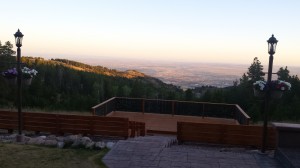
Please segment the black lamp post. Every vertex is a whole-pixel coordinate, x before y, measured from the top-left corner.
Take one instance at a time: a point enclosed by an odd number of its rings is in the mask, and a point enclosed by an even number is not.
[[[264,153],[266,149],[267,141],[268,121],[269,105],[271,93],[270,87],[266,87],[268,88],[266,91],[264,107],[264,114],[263,135],[262,149],[262,153]],[[278,41],[274,36],[274,35],[271,36],[267,42],[268,42],[268,53],[270,54],[269,59],[267,83],[268,86],[270,86],[272,78],[273,59],[273,55],[274,55],[276,50],[276,46]]]
[[[20,47],[22,46],[22,40],[24,35],[19,30],[14,34],[15,38],[15,42],[17,47],[17,70],[18,74],[17,79],[17,95],[18,113],[18,131],[17,142],[21,142],[22,140],[22,105],[22,97],[21,99],[22,93],[21,95],[22,84],[21,79],[22,81],[21,63],[21,51]]]

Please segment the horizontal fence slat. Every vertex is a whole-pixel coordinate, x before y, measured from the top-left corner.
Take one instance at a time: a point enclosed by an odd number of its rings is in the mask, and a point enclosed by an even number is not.
[[[18,120],[12,120],[0,119],[0,123],[7,124],[18,124]]]
[[[42,113],[38,113],[26,112],[22,112],[22,114],[24,117],[37,118],[56,118],[56,116],[57,114]]]
[[[263,130],[262,126],[256,126],[234,125],[219,124],[203,123],[198,123],[178,122],[177,125],[178,130],[177,131],[177,138],[179,142],[189,141],[207,143],[213,143],[233,145],[237,145],[252,146],[261,147],[262,143],[262,130]],[[267,139],[268,143],[268,148],[275,148],[276,144],[276,132],[273,127],[269,127],[268,130],[269,131]]]
[[[90,134],[104,136],[117,136],[127,138],[128,136],[129,125],[129,121],[127,118],[115,117],[109,117],[87,116],[74,115],[56,114],[42,113],[22,112],[23,120],[23,130],[31,131],[35,131],[55,133],[67,133],[86,134]],[[12,112],[0,111],[0,129],[18,129],[18,113]]]
[[[57,119],[53,118],[33,118],[26,116],[27,117],[23,117],[23,122],[34,122],[45,123],[43,122],[48,123],[56,123],[57,121]]]
[[[0,129],[17,129],[18,128],[17,124],[8,124],[0,123]]]
[[[25,121],[23,125],[26,126],[30,126],[45,127],[57,127],[57,124],[56,123],[46,122],[37,122]]]
[[[124,137],[128,137],[128,132],[124,133],[126,132],[118,131],[119,132],[115,131],[101,131],[103,130],[99,131],[96,130],[96,131],[91,132],[95,135],[111,136]]]
[[[59,129],[80,129],[78,130],[83,129],[89,129],[92,127],[90,125],[84,124],[72,124],[60,123],[59,127],[61,128]]]
[[[64,133],[80,134],[89,134],[91,131],[88,129],[84,129],[80,128],[82,129],[68,128],[61,128],[60,131]]]
[[[54,133],[58,131],[56,127],[46,127],[34,126],[26,125],[22,128],[25,130],[32,131],[36,131],[47,132]]]

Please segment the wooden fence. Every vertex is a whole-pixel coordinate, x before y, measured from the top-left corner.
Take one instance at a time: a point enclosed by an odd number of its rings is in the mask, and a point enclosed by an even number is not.
[[[252,146],[260,148],[262,145],[262,133],[263,129],[262,126],[237,125],[216,124],[201,123],[177,122],[177,138],[179,142],[186,142],[186,141],[190,142],[211,143],[218,144],[235,145],[248,146]],[[268,148],[274,149],[276,146],[276,132],[274,128],[270,127],[268,129],[268,136],[267,141]]]
[[[92,108],[92,114],[97,115],[104,116],[113,111],[123,111],[147,113],[167,114],[174,115],[182,115],[193,116],[208,117],[225,118],[229,118],[237,120],[240,124],[245,125],[249,125],[250,117],[236,104],[213,103],[205,102],[180,101],[172,100],[147,99],[139,98],[114,97],[97,105]]]
[[[22,128],[23,130],[41,132],[47,132],[57,134],[71,133],[74,134],[84,134],[106,136],[112,136],[128,138],[129,132],[129,122],[127,118],[112,117],[92,116],[69,115],[55,114],[44,113],[40,113],[22,112],[23,119]],[[10,132],[18,129],[18,116],[16,112],[0,111],[0,129],[6,129]],[[134,127],[136,131],[143,132],[142,127]],[[137,125],[142,125],[142,123],[137,123]]]
[[[146,134],[146,132],[145,123],[141,122],[131,121],[129,121],[129,127],[130,133],[130,137],[141,136],[145,136]]]

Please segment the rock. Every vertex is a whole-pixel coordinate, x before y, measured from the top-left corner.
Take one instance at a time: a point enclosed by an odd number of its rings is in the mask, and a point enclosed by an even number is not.
[[[26,144],[31,138],[27,136],[24,136],[23,139],[23,140]]]
[[[42,139],[46,139],[47,137],[43,135],[43,136],[36,137]]]
[[[82,145],[85,146],[89,143],[94,142],[88,137],[82,137],[80,140]]]
[[[50,140],[56,140],[56,136],[54,135],[50,135],[45,139]]]
[[[12,143],[14,141],[12,140],[8,139],[10,140],[2,140],[3,143]]]
[[[27,144],[31,145],[36,144],[37,139],[35,138],[30,138],[27,142]]]
[[[68,143],[72,142],[72,143],[78,140],[81,140],[79,139],[83,136],[79,135],[70,135],[64,138],[64,142],[68,142]]]
[[[63,142],[57,142],[57,147],[61,149],[64,147],[65,143]]]
[[[85,148],[89,149],[93,149],[95,145],[95,142],[88,142],[85,146]]]
[[[64,142],[65,140],[64,141],[65,137],[59,136],[60,137],[56,137],[56,140],[59,142]]]
[[[106,145],[107,148],[111,149],[115,144],[114,142],[107,142]]]
[[[55,140],[45,140],[44,145],[49,146],[57,146],[57,143],[59,143]]]
[[[7,135],[7,139],[16,139],[16,138],[18,134],[12,134],[8,136]]]
[[[39,138],[36,138],[35,144],[38,145],[43,145],[45,143],[45,139],[41,138],[37,137]]]
[[[26,144],[35,145],[43,145],[45,142],[45,140],[39,137],[35,138],[30,138],[26,143]]]
[[[101,142],[100,140],[100,142],[96,142],[95,145],[96,150],[97,149],[101,149],[105,148],[106,144],[105,146],[105,142]]]
[[[81,144],[82,146],[80,139],[75,140],[72,144],[71,147],[75,148],[80,147]]]

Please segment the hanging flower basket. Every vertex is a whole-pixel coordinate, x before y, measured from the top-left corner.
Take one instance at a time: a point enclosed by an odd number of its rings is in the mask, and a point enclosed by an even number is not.
[[[32,81],[32,78],[23,78],[22,81],[23,84],[27,86],[31,85]]]
[[[27,86],[31,85],[32,81],[32,78],[39,72],[34,69],[31,69],[27,67],[23,67],[25,68],[22,68],[22,74],[23,78],[22,80],[23,84]]]
[[[269,83],[268,85],[267,82],[260,80],[258,81],[257,81],[253,84],[254,96],[259,97],[264,97],[268,89],[269,90],[270,90],[271,98],[276,99],[278,99],[282,97],[284,91],[290,90],[291,86],[291,84],[287,82],[279,80],[271,81],[270,85]]]
[[[5,71],[4,71],[1,73],[5,80],[8,85],[16,85],[17,83],[17,76],[18,74],[16,68],[11,68],[13,69],[8,69]]]

